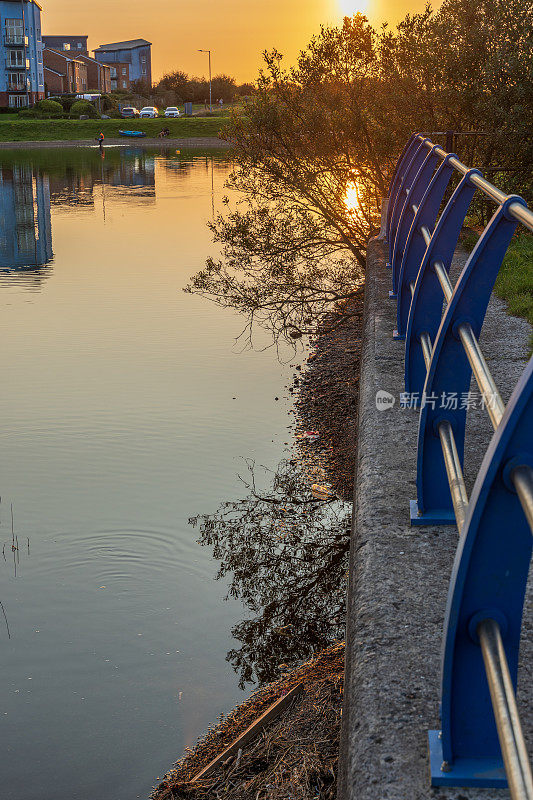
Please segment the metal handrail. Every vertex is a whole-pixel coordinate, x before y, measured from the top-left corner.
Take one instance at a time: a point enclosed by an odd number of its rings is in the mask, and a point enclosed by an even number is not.
[[[487,675],[492,704],[497,726],[499,739],[509,783],[509,787],[513,800],[529,800],[533,795],[533,777],[529,761],[506,656],[499,624],[490,618],[479,623],[477,629]]]
[[[508,196],[480,175],[472,175],[471,182],[487,196],[499,205],[505,202]],[[526,227],[533,232],[533,212],[528,209],[523,205],[518,203],[512,203],[509,207],[509,212],[515,219]],[[450,165],[462,175],[466,175],[470,168],[465,165],[457,158],[453,156],[449,160]],[[434,152],[440,159],[444,160],[449,155],[442,147],[435,147]],[[424,141],[424,137],[420,135],[419,139],[427,149],[431,149],[433,146],[431,142]]]
[[[533,449],[528,443],[533,421],[533,358],[506,407],[477,340],[497,273],[517,223],[533,232],[533,213],[519,197],[507,195],[453,155],[420,134],[412,136],[394,172],[387,222],[390,265],[393,271],[393,291],[389,295],[398,299],[396,339],[406,338],[406,391],[424,386],[424,396],[434,399],[450,384],[467,389],[474,375],[495,433],[469,500],[462,467],[467,407],[436,412],[428,401],[420,406],[417,483],[419,501],[411,501],[411,524],[455,523],[461,534],[449,594],[443,655],[442,732],[430,732],[431,775],[434,785],[505,786],[505,772],[513,800],[533,800],[533,783],[514,693],[521,625],[508,626],[515,613],[521,619],[527,572],[524,568],[532,551],[533,513]],[[476,245],[455,287],[448,276],[451,261],[468,208],[477,189],[499,206]],[[476,641],[488,681],[486,688],[480,683],[471,649]],[[442,213],[440,208],[449,180],[456,171],[462,178]],[[479,758],[479,739],[487,739],[487,760]],[[486,715],[488,689],[493,707],[492,723]],[[468,730],[464,728],[468,704],[474,708]],[[504,551],[498,544],[503,527],[507,531]],[[500,751],[506,771],[497,766]],[[474,552],[476,572],[470,572]],[[443,485],[450,487],[447,501]]]

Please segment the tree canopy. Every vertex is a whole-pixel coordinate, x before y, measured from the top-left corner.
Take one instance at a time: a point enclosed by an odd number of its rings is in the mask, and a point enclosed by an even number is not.
[[[285,69],[279,51],[266,52],[254,97],[235,113],[223,136],[234,148],[236,162],[228,187],[239,191],[242,202],[217,217],[211,226],[222,257],[209,260],[203,270],[193,277],[188,290],[206,296],[221,305],[234,307],[246,317],[248,334],[256,322],[270,329],[274,337],[296,338],[312,330],[331,307],[341,309],[363,279],[366,243],[378,227],[381,198],[386,195],[393,165],[412,131],[476,131],[482,135],[460,138],[460,155],[484,169],[499,167],[503,181],[511,174],[515,192],[531,193],[533,90],[533,3],[521,0],[445,0],[437,13],[428,5],[422,13],[408,16],[393,31],[386,26],[376,32],[361,13],[344,19],[342,27],[323,27],[304,49],[294,67]]]

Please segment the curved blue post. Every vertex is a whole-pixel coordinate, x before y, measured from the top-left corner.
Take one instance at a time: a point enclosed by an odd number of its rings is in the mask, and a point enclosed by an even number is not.
[[[386,228],[387,237],[389,240],[392,211],[403,176],[403,173],[414,151],[418,146],[417,140],[419,134],[413,134],[408,141],[401,154],[398,160],[391,180],[388,199],[387,217]]]
[[[412,155],[403,172],[391,213],[391,222],[389,242],[389,259],[391,266],[393,263],[393,258],[399,223],[405,206],[407,195],[416,176],[420,168],[427,156],[428,150],[426,146],[427,138],[419,142],[415,142],[416,146]]]
[[[477,626],[483,619],[492,619],[499,623],[510,672],[516,691],[516,684],[522,613],[532,547],[531,531],[512,483],[512,469],[522,465],[533,466],[533,358],[529,363],[514,391],[485,456],[473,490],[463,531],[455,559],[447,606],[442,671],[442,732],[430,731],[431,778],[434,785],[505,787],[506,779],[482,656],[476,633]]]
[[[454,293],[443,317],[433,347],[433,355],[424,388],[426,401],[421,407],[418,438],[417,481],[417,502],[411,500],[411,524],[453,524],[455,520],[448,481],[438,431],[439,424],[444,421],[450,421],[461,465],[463,458],[467,403],[463,401],[470,388],[471,368],[459,337],[458,328],[464,322],[470,323],[475,335],[479,336],[487,307],[501,263],[517,224],[506,212],[512,202],[526,203],[520,198],[512,195],[497,210],[474,248],[457,283]],[[448,402],[454,397],[455,403]]]
[[[412,209],[412,205],[419,206],[426,192],[439,160],[435,152],[439,145],[433,145],[422,162],[408,190],[398,224],[395,240],[392,259],[392,273],[393,293],[397,295],[398,289],[400,267],[410,231],[412,227],[415,215]]]
[[[476,189],[471,182],[472,175],[481,173],[477,170],[469,170],[459,183],[442,213],[437,224],[430,243],[423,257],[412,297],[408,286],[410,304],[407,308],[408,313],[405,358],[405,392],[422,395],[427,372],[420,341],[420,335],[427,332],[434,343],[441,320],[444,296],[432,264],[440,260],[448,273],[465,217]],[[401,309],[402,316],[406,311],[404,293],[398,297],[404,304]],[[405,317],[403,317],[399,324],[403,324]],[[400,305],[397,314],[400,315]]]
[[[448,161],[456,154],[449,154],[440,165],[429,182],[427,189],[418,205],[418,209],[409,232],[400,266],[397,290],[397,328],[393,335],[397,339],[405,338],[408,316],[412,298],[410,283],[415,282],[423,261],[423,257],[426,250],[426,244],[421,231],[424,226],[431,232],[435,224],[443,197],[453,172],[453,168]]]

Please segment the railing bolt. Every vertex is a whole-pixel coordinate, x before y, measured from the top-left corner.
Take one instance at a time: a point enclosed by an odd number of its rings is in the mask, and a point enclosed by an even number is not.
[[[438,739],[442,739],[442,731],[439,731],[438,734]]]
[[[448,761],[443,761],[441,765],[441,772],[445,772],[446,773],[451,771],[451,767]]]

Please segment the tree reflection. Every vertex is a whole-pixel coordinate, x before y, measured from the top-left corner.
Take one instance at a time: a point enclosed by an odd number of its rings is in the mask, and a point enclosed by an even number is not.
[[[222,504],[214,514],[193,516],[188,522],[200,530],[199,544],[212,546],[214,557],[221,562],[216,578],[230,577],[228,597],[239,598],[252,614],[232,628],[232,634],[242,645],[230,650],[226,658],[239,674],[241,688],[248,682],[266,683],[277,678],[284,667],[298,663],[344,635],[345,598],[350,526],[349,505],[334,496],[326,499],[313,496],[308,475],[297,461],[284,459],[273,472],[248,460],[246,477],[239,476],[247,491],[244,499]],[[264,490],[258,488],[259,480],[267,486]]]

